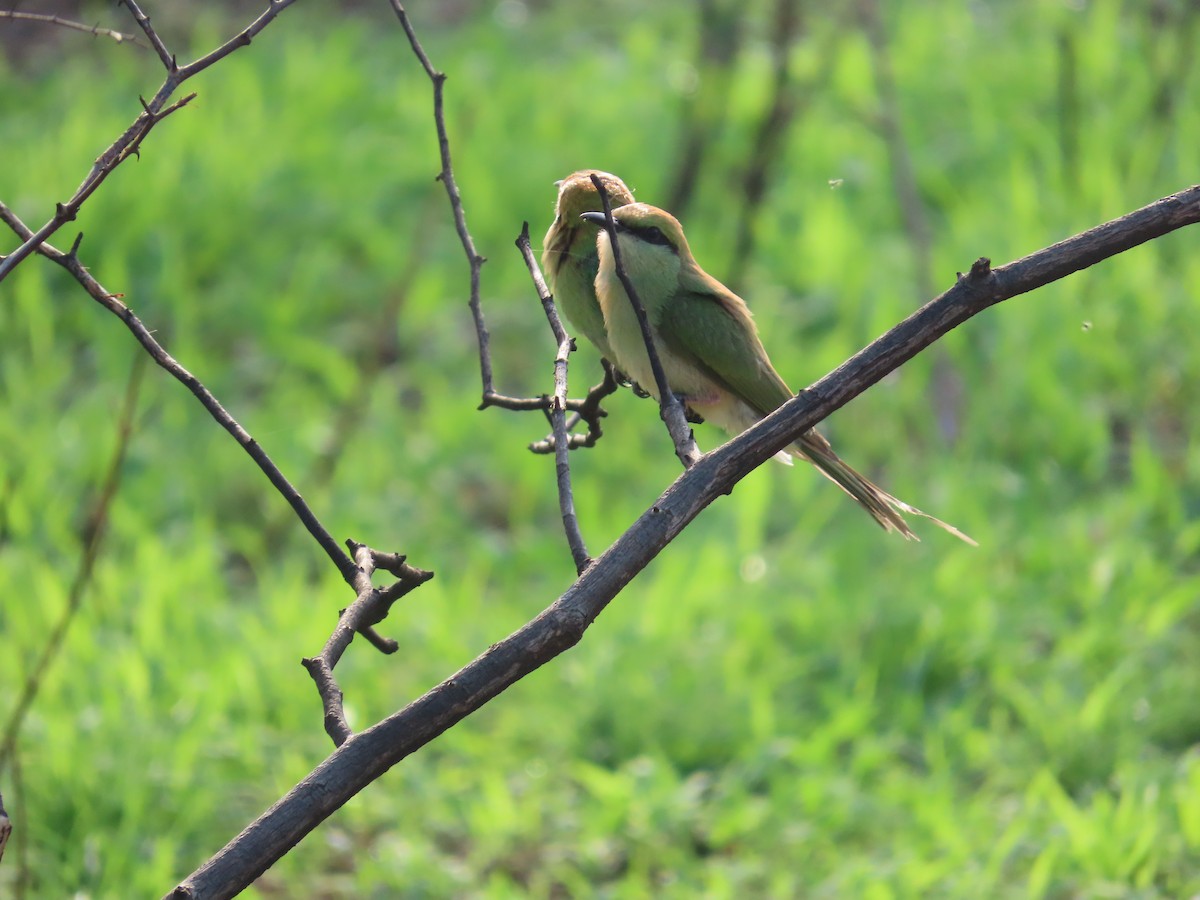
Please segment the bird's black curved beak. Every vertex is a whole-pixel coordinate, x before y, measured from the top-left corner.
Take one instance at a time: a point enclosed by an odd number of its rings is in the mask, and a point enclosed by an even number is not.
[[[589,211],[581,214],[580,218],[604,229],[606,222],[605,213],[598,211]],[[616,221],[614,219],[614,225],[617,225]]]

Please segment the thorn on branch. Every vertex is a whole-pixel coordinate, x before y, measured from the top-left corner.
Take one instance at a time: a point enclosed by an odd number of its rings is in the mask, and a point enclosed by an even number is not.
[[[956,272],[956,280],[960,282],[965,280],[974,281],[988,277],[992,274],[991,267],[991,260],[986,257],[979,257],[972,265],[968,273],[964,275],[961,271]]]
[[[188,104],[198,96],[197,92],[192,92],[187,95],[155,115],[155,122],[159,121],[172,113]]]

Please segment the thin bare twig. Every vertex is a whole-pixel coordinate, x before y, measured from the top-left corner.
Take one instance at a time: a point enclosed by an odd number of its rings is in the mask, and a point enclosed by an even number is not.
[[[55,15],[32,13],[13,10],[0,10],[0,18],[5,18],[53,25],[90,34],[94,36],[101,36],[111,38],[117,43],[125,43],[134,45],[143,50],[151,49],[137,39],[136,35],[101,27],[98,25],[90,26]]]
[[[42,240],[35,245],[38,252],[67,269],[92,297],[121,320],[157,364],[186,386],[220,425],[234,437],[288,502],[309,532],[325,551],[347,582],[353,583],[357,568],[317,518],[296,489],[287,479],[254,438],[224,408],[204,385],[166,351],[129,307],[121,301],[122,295],[109,292],[80,262],[77,253],[82,237],[81,233],[67,254]],[[0,220],[8,224],[20,238],[31,234],[25,224],[0,201]]]
[[[190,101],[195,95],[190,95],[168,107],[167,102],[182,83],[242,47],[246,46],[284,9],[296,0],[269,0],[268,8],[247,28],[209,53],[186,66],[177,67],[164,46],[157,48],[160,58],[170,59],[167,77],[150,102],[142,100],[142,111],[128,128],[99,156],[73,196],[66,202],[57,204],[52,218],[36,231],[31,230],[21,245],[6,256],[0,256],[0,281],[67,222],[74,220],[81,205],[120,164],[138,153],[143,140],[158,122]],[[153,31],[147,19],[143,28],[149,36]]]
[[[624,267],[619,245],[616,226],[612,216],[612,206],[605,187],[599,176],[592,174],[591,179],[601,198],[605,220],[605,229],[609,237],[615,270],[633,308],[639,323],[660,398],[660,413],[675,447],[676,454],[686,469],[694,464],[700,455],[683,406],[671,389],[662,366],[646,311]]]
[[[151,25],[150,20],[142,11],[136,0],[118,0],[127,6],[137,23],[142,29],[164,65],[168,73],[174,73],[178,68],[174,54],[170,53],[160,37]]]
[[[461,197],[453,172],[449,140],[445,124],[443,92],[446,75],[435,68],[421,45],[402,5],[398,0],[391,0],[391,4],[397,16],[414,52],[432,83],[434,115],[441,163],[439,178],[445,187],[452,209],[456,230],[470,266],[470,288],[469,303],[478,337],[482,388],[481,410],[501,399],[511,400],[495,393],[489,344],[490,340],[480,300],[480,271],[486,259],[477,252],[467,225]],[[537,406],[512,407],[506,404],[504,408],[546,408]]]
[[[492,406],[515,411],[541,410],[547,413],[551,412],[552,402],[550,397],[518,398],[496,392],[490,349],[490,337],[480,299],[481,268],[487,259],[478,253],[467,224],[460,191],[453,173],[450,145],[444,115],[444,84],[447,76],[435,68],[422,46],[402,4],[396,0],[390,0],[412,49],[433,85],[433,108],[441,165],[438,178],[444,185],[451,207],[457,233],[470,267],[469,304],[477,336],[482,387],[481,410]],[[581,445],[591,446],[600,434],[596,426],[596,437]],[[573,401],[567,406],[581,405],[587,401]]]
[[[522,254],[533,281],[557,344],[557,352],[554,365],[554,390],[550,413],[556,462],[556,474],[560,511],[569,548],[578,574],[591,563],[579,526],[574,504],[569,461],[570,448],[566,417],[568,385],[568,358],[574,344],[561,322],[555,304],[538,266],[531,247],[528,222],[524,222],[522,231],[516,243]]]
[[[620,538],[592,564],[566,592],[537,617],[396,714],[347,740],[292,790],[177,887],[170,898],[226,898],[243,889],[322,822],[389,769],[550,660],[576,644],[607,604],[713,501],[731,490],[744,476],[939,338],[984,310],[1177,229],[1200,222],[1200,184],[995,270],[982,258],[949,289],[753,427],[705,456],[678,477]]]
[[[620,382],[614,369],[608,360],[601,359],[605,375],[601,382],[589,389],[588,393],[583,400],[567,400],[567,408],[575,411],[566,421],[565,426],[570,433],[582,421],[587,423],[588,429],[585,434],[569,433],[567,443],[570,450],[582,447],[593,447],[602,435],[600,420],[608,414],[599,404],[602,399],[615,393],[620,388]],[[557,444],[552,435],[544,439],[530,444],[529,448],[532,452],[540,454],[550,454],[556,452]]]
[[[0,771],[10,762],[26,716],[41,688],[46,672],[63,647],[66,635],[78,612],[92,580],[92,574],[105,533],[110,508],[119,488],[125,459],[133,432],[133,422],[145,367],[146,355],[137,352],[134,359],[117,423],[116,440],[109,466],[96,499],[87,517],[83,537],[84,546],[73,581],[68,592],[67,602],[58,619],[49,632],[40,656],[26,675],[17,700],[3,729],[0,744]]]

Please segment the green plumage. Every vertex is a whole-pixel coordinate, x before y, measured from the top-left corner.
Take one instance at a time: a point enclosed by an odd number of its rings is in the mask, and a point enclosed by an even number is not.
[[[745,302],[701,269],[692,256],[680,224],[669,213],[643,203],[633,203],[613,211],[624,268],[646,310],[655,346],[670,388],[696,413],[736,436],[792,398],[793,393],[771,364]],[[643,336],[634,309],[616,273],[609,235],[601,230],[598,240],[599,264],[595,287],[614,361],[628,376],[658,396]],[[884,529],[915,539],[901,512],[923,516],[969,543],[975,543],[956,529],[889,495],[841,460],[823,436],[813,429],[800,437],[790,452],[809,461],[866,509]],[[583,218],[600,226],[605,221],[601,213],[584,213]]]
[[[613,175],[595,170],[580,170],[560,182],[554,220],[544,239],[542,267],[557,304],[573,329],[593,344],[605,358],[614,363],[615,358],[607,337],[603,316],[595,294],[594,285],[598,268],[597,225],[581,218],[582,213],[603,209],[600,196],[590,177],[594,174],[599,177],[609,197],[611,206],[618,207],[633,202],[632,193],[620,179]]]

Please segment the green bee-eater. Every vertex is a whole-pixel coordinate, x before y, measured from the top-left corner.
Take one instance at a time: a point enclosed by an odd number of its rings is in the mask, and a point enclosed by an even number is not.
[[[559,189],[556,203],[555,218],[545,237],[542,260],[542,266],[557,304],[572,325],[599,350],[602,356],[615,364],[615,360],[605,332],[603,317],[596,298],[594,286],[598,266],[596,225],[580,217],[585,212],[603,210],[602,202],[590,176],[596,174],[604,185],[612,207],[619,207],[633,202],[633,195],[624,183],[614,175],[596,170],[579,170],[557,184]]]
[[[693,257],[679,222],[665,211],[643,203],[634,203],[612,210],[624,267],[646,311],[656,348],[670,387],[690,409],[736,436],[793,397],[793,393],[769,361],[746,303],[700,267]],[[617,275],[602,212],[584,212],[582,218],[598,226],[598,272],[594,287],[603,315],[609,343],[619,368],[657,397],[657,390],[637,316]],[[900,512],[922,515],[970,543],[975,542],[951,527],[894,498],[844,463],[821,434],[811,429],[788,450],[809,461],[864,507],[884,529],[915,538]]]

